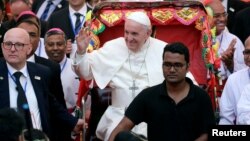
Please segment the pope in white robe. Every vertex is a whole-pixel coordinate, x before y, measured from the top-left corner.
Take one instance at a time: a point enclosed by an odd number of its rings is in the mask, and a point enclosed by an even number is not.
[[[241,96],[244,87],[250,83],[250,36],[249,36],[245,42],[244,59],[245,64],[249,67],[247,67],[245,68],[236,72],[235,72],[231,75],[229,77],[224,88],[221,98],[219,102],[220,108],[220,119],[221,117],[219,124],[224,125],[232,125],[238,122],[240,123],[243,119],[237,119],[242,117],[238,117],[240,112],[241,113],[244,112],[244,109],[240,109],[240,111],[236,111],[240,108],[237,109],[237,104],[239,104],[238,107],[242,107],[241,105],[242,103],[240,102],[246,100],[246,99],[239,101],[239,99],[242,99]]]
[[[97,128],[96,133],[97,137],[102,140],[107,141],[112,131],[116,127],[123,117],[126,109],[137,94],[142,90],[148,87],[162,83],[164,79],[162,69],[162,63],[163,49],[167,43],[154,38],[150,37],[151,32],[148,33],[147,37],[143,39],[143,43],[135,53],[129,47],[126,35],[126,24],[125,26],[125,37],[121,37],[110,41],[105,43],[103,47],[90,53],[84,53],[82,56],[76,53],[73,65],[74,69],[79,76],[85,79],[89,80],[94,78],[97,85],[102,89],[109,85],[112,89],[112,103],[107,109],[101,118]],[[151,31],[151,24],[149,19],[146,15],[141,12],[134,12],[128,18],[133,24],[137,24],[140,26],[150,26],[150,31]],[[147,136],[147,129],[145,123],[141,123],[133,128],[134,132]],[[140,35],[142,31],[135,29],[134,33],[138,32]],[[193,76],[189,73],[190,77],[194,80]]]

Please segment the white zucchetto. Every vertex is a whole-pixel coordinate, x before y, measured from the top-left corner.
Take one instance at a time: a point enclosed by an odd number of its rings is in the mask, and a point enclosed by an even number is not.
[[[150,29],[151,27],[151,23],[149,18],[146,13],[142,12],[133,12],[126,18],[132,20],[141,24],[148,26]]]

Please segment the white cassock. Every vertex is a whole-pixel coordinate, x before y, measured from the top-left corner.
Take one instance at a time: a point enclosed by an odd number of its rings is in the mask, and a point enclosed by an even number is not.
[[[237,105],[237,124],[246,125],[250,125],[250,82],[249,84],[245,86],[241,94],[241,96]]]
[[[238,71],[230,75],[225,85],[221,98],[219,102],[220,110],[220,120],[219,124],[222,125],[233,125],[237,119],[237,104],[239,100],[243,89],[246,85],[250,83],[249,70],[249,68],[245,68],[243,69]]]
[[[74,72],[71,67],[72,61],[72,60],[66,57],[66,54],[64,58],[60,63],[61,71],[62,88],[63,86],[64,98],[66,103],[67,109],[71,109],[75,107],[76,106],[77,96],[79,85],[79,81],[78,77]]]
[[[237,40],[235,46],[235,50],[233,59],[234,63],[234,72],[235,72],[242,69],[248,67],[245,65],[243,53],[244,49],[244,46],[240,39],[236,36],[232,34],[225,30],[215,38],[220,42],[220,46],[218,51],[219,53],[219,55],[223,53],[229,46],[229,45],[234,38]],[[222,77],[222,79],[226,79],[231,74],[224,63],[222,62],[219,70]]]
[[[121,37],[108,42],[104,46],[98,50],[92,52],[82,56],[82,61],[77,64],[80,58],[80,55],[76,55],[76,58],[73,66],[77,74],[88,80],[94,77],[97,84],[101,89],[106,87],[108,84],[112,89],[112,105],[109,106],[102,117],[98,125],[96,132],[98,138],[102,140],[107,141],[110,135],[113,130],[118,124],[124,116],[125,110],[129,105],[135,96],[142,90],[148,87],[156,85],[160,83],[164,80],[162,69],[162,63],[163,49],[167,43],[154,38],[149,38],[138,53],[133,53],[129,51],[126,45],[124,38]],[[133,128],[134,132],[147,136],[147,129],[145,123],[141,123]],[[139,89],[135,90],[135,94],[134,96],[131,89],[133,84],[133,80],[135,80],[135,86]]]

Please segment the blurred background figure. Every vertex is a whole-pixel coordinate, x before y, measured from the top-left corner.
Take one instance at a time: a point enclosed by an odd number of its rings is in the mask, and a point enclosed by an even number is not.
[[[245,18],[248,17],[249,17],[250,13],[250,5],[249,3],[249,7],[243,9],[236,13],[233,27],[232,28],[232,33],[239,37],[240,38],[242,42],[246,42],[245,41],[250,34],[250,18]]]
[[[32,10],[35,14],[36,12],[37,17],[41,19],[43,21],[47,21],[52,13],[60,10],[68,6],[68,1],[66,0],[35,0],[32,6]]]
[[[0,3],[0,28],[2,24],[2,23],[7,20],[5,8],[5,4],[4,4],[3,0],[1,0]]]
[[[26,21],[30,20],[34,22],[35,23],[37,23],[34,25],[37,25],[37,30],[35,30],[29,29],[32,30],[32,33],[30,33],[30,36],[32,40],[36,40],[37,41],[33,44],[36,44],[33,46],[36,46],[35,53],[36,55],[44,58],[48,58],[48,57],[45,51],[44,43],[44,39],[41,37],[39,36],[42,34],[46,34],[41,32],[45,32],[47,29],[47,25],[45,25],[41,26],[41,22],[39,18],[31,11],[23,11],[19,16],[17,20],[17,26],[24,21]]]
[[[47,135],[42,131],[37,129],[33,129],[30,131],[27,130],[23,131],[24,137],[24,141],[49,141],[49,139]],[[29,134],[33,135],[32,136],[32,139],[31,139]]]
[[[23,136],[22,131],[24,127],[24,120],[22,116],[13,109],[11,108],[2,108],[4,109],[0,109],[0,140],[3,141],[23,141]]]
[[[8,2],[11,13],[12,19],[1,24],[0,33],[0,43],[2,43],[4,35],[8,29],[9,30],[11,28],[15,27],[17,18],[21,12],[28,10],[30,10],[31,6],[30,2],[27,0],[11,0]],[[0,57],[3,57],[2,52],[2,50],[0,50]]]
[[[48,21],[49,23],[49,29],[54,28],[58,28],[62,29],[68,38],[72,43],[75,41],[75,37],[83,26],[85,22],[85,18],[88,11],[92,10],[92,8],[88,6],[85,0],[69,0],[69,6],[66,8],[57,12],[53,13]]]

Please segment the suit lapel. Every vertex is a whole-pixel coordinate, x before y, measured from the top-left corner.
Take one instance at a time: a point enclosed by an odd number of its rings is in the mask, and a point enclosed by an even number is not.
[[[8,71],[7,67],[6,62],[5,60],[0,60],[0,71],[1,69],[0,74],[0,109],[6,107],[10,107],[9,86],[8,75]]]
[[[47,116],[48,118],[48,113],[46,108],[49,108],[46,105],[48,104],[47,97],[48,94],[44,91],[45,87],[45,83],[43,79],[44,79],[41,74],[43,72],[38,70],[37,68],[41,67],[36,65],[39,65],[31,62],[27,62],[27,68],[30,78],[32,84],[36,97],[40,114],[41,120],[41,122],[44,132],[45,130],[47,134],[48,132],[48,123]]]
[[[34,65],[29,62],[27,62],[27,67],[30,78],[35,94],[37,98],[38,102],[38,104],[40,100],[44,98],[42,98],[43,94],[42,95],[43,90],[41,89],[44,88],[40,86],[42,86],[41,78],[42,79],[40,75],[37,73],[40,71],[36,70],[36,68],[31,66]]]

